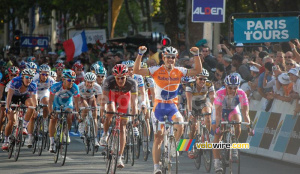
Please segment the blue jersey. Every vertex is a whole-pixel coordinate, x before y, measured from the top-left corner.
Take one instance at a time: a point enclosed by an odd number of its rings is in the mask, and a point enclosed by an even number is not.
[[[53,104],[54,104],[53,107],[58,107],[62,105],[67,106],[73,106],[73,97],[79,97],[79,89],[78,87],[74,82],[72,88],[68,90],[69,89],[63,89],[63,82],[61,81],[62,82],[58,82],[52,85],[50,89],[50,93],[55,95],[54,101]]]
[[[25,92],[20,92],[20,88],[21,88],[23,83],[22,81],[22,77],[16,77],[12,79],[11,83],[9,88],[14,90],[14,94],[13,95],[19,96],[27,94],[36,94],[37,90],[37,86],[36,83],[32,82],[30,83]]]

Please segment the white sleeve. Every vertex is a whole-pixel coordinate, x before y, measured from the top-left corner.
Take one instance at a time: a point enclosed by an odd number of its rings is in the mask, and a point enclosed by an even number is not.
[[[187,74],[187,69],[183,67],[176,67],[177,69],[183,73],[183,76],[186,76]]]
[[[276,80],[274,77],[271,81],[267,82],[266,86],[262,88],[270,88],[274,86],[275,84],[276,86]]]
[[[95,84],[96,94],[97,95],[102,95],[103,94],[101,86],[97,84]]]
[[[151,66],[153,67],[149,67],[149,71],[152,76],[155,72],[156,71],[161,67],[159,66]]]

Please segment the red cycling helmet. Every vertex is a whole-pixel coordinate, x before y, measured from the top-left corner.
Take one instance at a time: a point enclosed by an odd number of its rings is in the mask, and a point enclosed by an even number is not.
[[[11,74],[19,74],[20,72],[19,68],[15,66],[12,66],[8,68],[8,73]]]
[[[59,62],[59,64],[58,62],[55,66],[56,69],[60,68],[64,69],[65,67],[65,65],[64,64]]]
[[[117,64],[113,67],[112,72],[112,73],[114,76],[121,75],[119,76],[123,76],[127,75],[128,71],[128,69],[126,65],[122,64]]]
[[[74,71],[76,67],[78,69],[83,69],[83,66],[80,62],[76,62],[73,66]]]

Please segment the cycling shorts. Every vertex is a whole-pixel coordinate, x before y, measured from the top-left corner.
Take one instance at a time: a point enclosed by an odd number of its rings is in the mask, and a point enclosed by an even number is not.
[[[242,119],[241,116],[240,110],[238,106],[236,108],[232,109],[222,109],[222,121],[229,120],[227,121],[232,121],[232,116],[234,115],[238,115],[240,121]],[[215,125],[216,124],[216,120],[215,107],[213,107],[212,112],[212,125]]]

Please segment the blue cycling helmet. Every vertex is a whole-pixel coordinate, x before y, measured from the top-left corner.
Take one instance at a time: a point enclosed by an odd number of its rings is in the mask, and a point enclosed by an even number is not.
[[[240,80],[238,76],[233,74],[226,76],[224,80],[225,85],[238,85],[236,86],[240,85]]]
[[[95,73],[99,70],[100,66],[100,65],[96,63],[94,64],[90,67],[90,71],[94,73]]]
[[[37,65],[33,62],[30,62],[26,64],[26,68],[33,69],[37,69]]]
[[[97,76],[98,74],[105,75],[106,77],[107,73],[107,72],[105,68],[104,67],[100,67],[96,72]]]
[[[184,84],[189,82],[190,81],[190,77],[189,76],[185,76],[181,78],[181,83],[185,83]]]
[[[27,59],[27,62],[35,62],[36,60],[37,59],[33,56],[29,56]]]
[[[51,70],[52,69],[48,66],[50,65],[44,64],[42,64],[39,68],[39,72],[43,71],[50,72]]]
[[[26,64],[28,64],[24,61],[22,61],[19,66],[20,69],[25,69],[26,68]]]
[[[95,63],[97,64],[101,67],[105,66],[103,64],[103,62],[99,61],[98,61]]]
[[[70,78],[75,79],[76,78],[76,74],[73,70],[67,69],[63,71],[63,78]]]
[[[127,60],[129,61],[124,61],[121,63],[127,66],[127,68],[129,68],[133,67],[135,62],[132,60]]]

